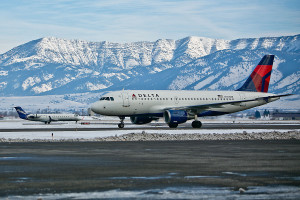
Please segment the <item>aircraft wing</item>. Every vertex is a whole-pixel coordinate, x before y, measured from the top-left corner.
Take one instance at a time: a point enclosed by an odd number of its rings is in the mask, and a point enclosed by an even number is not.
[[[268,102],[272,98],[279,98],[281,97],[293,95],[294,94],[284,94],[282,95],[278,95],[262,97],[252,99],[248,100],[232,101],[228,102],[214,103],[208,104],[196,105],[180,107],[171,107],[163,109],[165,110],[209,110],[213,108],[221,108],[225,106],[226,105],[233,105],[240,106],[241,103],[249,102],[254,101],[260,101],[262,100]]]

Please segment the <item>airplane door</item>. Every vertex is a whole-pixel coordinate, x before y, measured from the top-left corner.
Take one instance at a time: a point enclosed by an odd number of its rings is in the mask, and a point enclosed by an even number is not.
[[[245,94],[240,93],[239,96],[240,94],[240,99],[242,100],[246,100],[246,98]],[[245,102],[241,102],[240,105],[241,107],[245,107],[246,105],[246,103]]]
[[[129,98],[128,93],[122,93],[123,105],[123,107],[129,107],[130,106],[129,102]]]
[[[241,100],[245,100],[246,98],[245,94],[240,93],[239,95],[240,95]]]

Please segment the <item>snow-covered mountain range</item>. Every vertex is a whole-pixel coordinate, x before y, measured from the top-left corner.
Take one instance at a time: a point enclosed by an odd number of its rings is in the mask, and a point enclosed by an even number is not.
[[[206,89],[211,90],[233,90],[241,86],[262,57],[266,54],[274,54],[275,58],[269,92],[280,93],[289,93],[300,94],[300,35],[293,36],[272,37],[225,40],[197,37],[187,37],[179,40],[161,39],[154,42],[137,42],[124,44],[105,42],[91,42],[76,40],[68,40],[50,37],[38,39],[16,47],[0,56],[0,96],[25,96],[82,93],[91,92],[101,92],[109,90],[128,89],[170,89],[175,90],[179,89],[200,90]]]

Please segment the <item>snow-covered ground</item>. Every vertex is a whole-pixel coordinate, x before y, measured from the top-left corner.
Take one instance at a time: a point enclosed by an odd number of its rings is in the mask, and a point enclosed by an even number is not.
[[[142,133],[144,130],[146,133],[169,134],[209,134],[214,133],[219,134],[242,133],[245,131],[249,133],[272,132],[276,131],[279,132],[286,132],[291,131],[290,129],[286,130],[282,129],[278,130],[274,129],[179,129],[160,129],[160,127],[167,127],[167,125],[160,122],[163,121],[155,122],[150,123],[152,124],[138,125],[131,124],[128,120],[125,120],[126,128],[133,128],[129,130],[116,129],[118,122],[118,118],[105,118],[101,120],[89,120],[90,124],[84,124],[72,122],[52,122],[49,126],[40,122],[34,122],[22,120],[10,120],[0,121],[0,129],[12,129],[6,132],[0,132],[0,138],[5,139],[46,140],[61,140],[84,139],[91,140],[95,138],[102,138],[112,136],[118,136],[131,133]],[[264,124],[269,123],[278,124],[300,124],[300,121],[278,121],[256,120],[240,120],[238,121],[234,121],[234,123],[243,123]],[[233,123],[233,121],[231,120],[213,120],[208,119],[201,121],[204,123]],[[100,131],[81,131],[80,128],[108,128]],[[71,131],[54,131],[50,129],[58,129],[60,128],[69,128]],[[22,129],[22,131],[13,131],[13,129]],[[33,129],[37,129],[37,131],[30,131]],[[300,129],[296,129],[295,131],[300,131]],[[150,127],[154,128],[149,130]],[[110,127],[113,130],[109,130]],[[53,138],[51,137],[53,132]]]

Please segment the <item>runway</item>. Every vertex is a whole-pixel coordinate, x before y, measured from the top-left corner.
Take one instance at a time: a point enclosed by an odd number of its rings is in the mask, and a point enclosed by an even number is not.
[[[123,129],[119,129],[117,126],[118,122],[110,123],[104,122],[96,122],[98,123],[93,122],[89,124],[82,124],[80,123],[66,126],[65,123],[53,123],[49,125],[44,125],[40,123],[23,123],[22,126],[13,127],[5,128],[6,127],[0,128],[0,132],[40,132],[47,131],[45,132],[54,131],[97,131],[116,131],[125,130],[123,131],[134,130],[210,130],[214,129],[223,130],[240,130],[259,129],[261,130],[266,129],[291,130],[300,129],[300,124],[298,120],[293,123],[283,123],[269,122],[264,123],[249,123],[245,122],[231,123],[215,123],[203,122],[201,129],[196,129],[192,128],[190,123],[181,124],[176,128],[169,128],[167,124],[163,123],[152,123],[144,125],[136,125],[129,123],[125,123],[125,127]]]
[[[299,121],[203,121],[202,129],[192,129],[190,123],[182,124],[177,128],[171,129],[164,123],[159,122],[143,125],[137,125],[131,124],[127,121],[124,129],[117,128],[118,120],[96,121],[89,121],[89,124],[61,123],[53,123],[48,125],[23,121],[0,121],[0,197],[11,199],[157,199],[200,199],[255,199],[300,199],[300,142],[299,135],[300,125]],[[237,133],[236,137],[246,136],[245,131],[250,136],[259,135],[258,139],[252,140],[224,140],[222,136]],[[151,140],[128,142],[129,136],[153,137],[153,133],[159,141]],[[202,140],[193,139],[189,142],[186,138],[192,136],[205,136],[210,135],[218,138],[214,141],[207,139]],[[117,142],[94,142],[107,137],[117,137]],[[273,140],[261,140],[261,135],[275,135]],[[164,140],[159,140],[162,135],[170,139],[173,135],[176,141]],[[276,134],[280,136],[290,135],[289,139],[279,140]]]
[[[81,121],[80,123],[70,122],[54,122],[49,125],[39,122],[33,122],[22,120],[16,120],[0,121],[0,142],[51,142],[55,141],[59,142],[74,141],[124,141],[124,136],[129,140],[136,140],[139,138],[143,140],[156,140],[160,138],[163,140],[170,140],[175,135],[180,140],[187,140],[222,139],[226,139],[221,135],[226,134],[229,139],[233,133],[233,138],[255,139],[259,138],[268,139],[298,139],[300,132],[300,121],[276,121],[268,120],[264,121],[254,120],[243,121],[207,120],[202,120],[203,127],[199,129],[192,128],[190,122],[178,125],[178,128],[169,128],[168,125],[160,121],[142,125],[131,124],[128,119],[125,122],[125,128],[121,129],[116,126],[120,122],[115,119],[113,120],[110,119],[106,120]],[[217,134],[219,137],[203,137],[210,134]],[[148,134],[139,136],[139,134],[147,133]]]
[[[0,197],[11,199],[225,199],[300,199],[300,144],[299,140],[280,140],[278,141],[173,141],[131,142],[113,142],[47,143],[5,143],[0,146]]]

